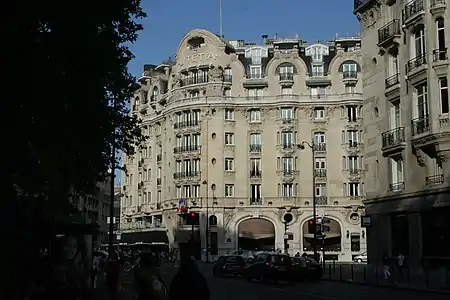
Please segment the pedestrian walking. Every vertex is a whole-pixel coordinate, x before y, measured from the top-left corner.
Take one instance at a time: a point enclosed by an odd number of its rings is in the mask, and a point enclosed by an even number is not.
[[[209,300],[210,296],[209,288],[205,277],[201,274],[196,265],[194,260],[188,255],[181,255],[180,266],[177,273],[174,277],[170,285],[169,292],[169,300],[180,300],[178,299],[188,300],[192,299],[199,300]]]
[[[121,268],[120,261],[118,255],[114,250],[111,254],[106,266],[106,284],[110,298],[112,300],[116,300],[118,296],[118,294],[120,290],[120,278]]]
[[[405,265],[405,259],[404,255],[400,252],[397,257],[397,265],[399,273],[403,278],[404,270],[403,272]]]
[[[167,299],[168,295],[168,291],[156,268],[157,266],[156,257],[149,253],[142,253],[140,258],[140,262],[139,266],[135,268],[134,274],[137,292],[139,296],[138,300],[163,300]]]
[[[387,280],[390,278],[391,274],[390,270],[389,261],[387,254],[384,252],[382,257],[383,267],[384,279]]]

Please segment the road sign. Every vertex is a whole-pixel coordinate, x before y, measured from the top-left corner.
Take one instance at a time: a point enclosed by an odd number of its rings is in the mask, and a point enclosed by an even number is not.
[[[361,227],[370,227],[371,225],[371,216],[362,216],[361,223]]]

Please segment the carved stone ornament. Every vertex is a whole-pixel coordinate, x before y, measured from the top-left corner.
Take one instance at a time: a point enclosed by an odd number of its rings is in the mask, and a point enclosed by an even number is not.
[[[311,121],[314,117],[314,107],[312,106],[301,106],[303,107],[299,107],[299,110],[303,112],[307,118],[311,119]]]
[[[212,82],[222,82],[223,80],[223,70],[221,67],[217,67],[211,66],[211,67],[208,73],[209,79]]]
[[[450,157],[449,154],[450,153],[442,152],[438,152],[436,156],[436,158],[438,162],[438,164],[442,166],[444,163],[448,162]]]
[[[325,109],[325,115],[327,119],[331,118],[332,117],[335,110],[339,108],[340,107],[335,105],[333,106],[326,106]]]
[[[421,149],[417,148],[413,148],[413,153],[416,158],[418,164],[423,167],[424,165],[425,167],[425,162],[424,155]]]
[[[291,177],[283,177],[282,179],[283,183],[293,183],[293,182],[295,178],[293,176]]]
[[[177,88],[181,86],[181,76],[178,74],[174,74],[173,76],[173,80],[172,82],[173,88]]]

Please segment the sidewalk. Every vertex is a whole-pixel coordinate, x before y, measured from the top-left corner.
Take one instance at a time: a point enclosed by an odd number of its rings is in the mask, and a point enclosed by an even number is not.
[[[359,284],[409,290],[450,294],[450,272],[443,270],[436,270],[425,272],[413,272],[408,270],[404,270],[403,274],[395,270],[387,280],[384,279],[384,272],[382,267],[362,264],[328,264],[325,269],[323,278],[324,280],[355,284]]]

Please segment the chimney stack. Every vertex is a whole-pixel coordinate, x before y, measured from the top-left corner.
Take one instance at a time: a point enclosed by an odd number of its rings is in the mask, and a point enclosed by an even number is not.
[[[264,34],[262,36],[263,44],[264,46],[267,42],[268,35]]]

